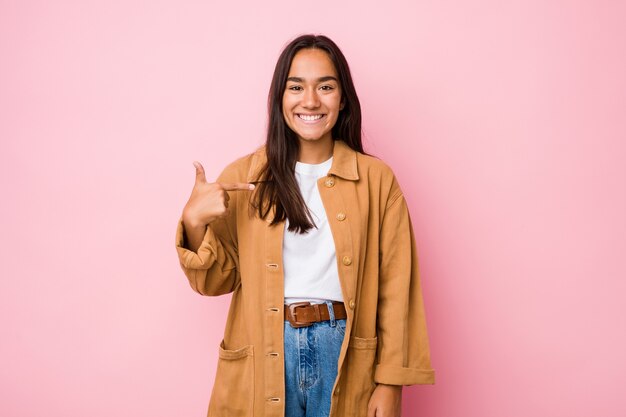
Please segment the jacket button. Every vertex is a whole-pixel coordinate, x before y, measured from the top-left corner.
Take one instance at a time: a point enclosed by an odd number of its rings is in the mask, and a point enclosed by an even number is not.
[[[354,309],[355,307],[355,303],[354,299],[350,299],[349,303],[349,307],[350,309]]]
[[[351,265],[352,261],[351,257],[347,256],[344,256],[342,259],[342,263],[347,266],[350,265]]]
[[[325,186],[329,188],[334,186],[334,179],[331,177],[330,177],[324,182]]]
[[[336,215],[337,220],[341,221],[345,220],[346,216],[346,214],[342,212],[341,212]]]

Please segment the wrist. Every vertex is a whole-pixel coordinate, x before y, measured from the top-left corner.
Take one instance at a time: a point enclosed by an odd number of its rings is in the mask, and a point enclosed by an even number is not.
[[[185,229],[202,229],[206,227],[208,223],[203,222],[201,221],[197,218],[183,210],[182,219]]]
[[[402,391],[403,385],[394,385],[379,383],[376,385],[380,386],[400,392]]]

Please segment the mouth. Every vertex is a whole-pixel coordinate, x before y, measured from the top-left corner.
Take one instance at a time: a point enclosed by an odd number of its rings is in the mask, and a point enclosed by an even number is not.
[[[327,115],[323,114],[305,114],[297,113],[296,116],[304,123],[309,124],[313,124],[317,123],[321,120]]]

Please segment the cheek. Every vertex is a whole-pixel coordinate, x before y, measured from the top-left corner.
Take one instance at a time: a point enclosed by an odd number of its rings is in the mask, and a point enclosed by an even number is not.
[[[288,115],[283,110],[283,119],[285,123],[289,126],[291,126],[292,123]]]
[[[339,96],[335,96],[337,97],[333,97],[333,99],[331,103],[330,102],[330,107],[334,109],[335,112],[339,112],[340,110],[341,97]]]
[[[288,99],[283,99],[282,104],[282,112],[285,118],[291,117],[291,113],[290,109],[292,108],[292,105]]]

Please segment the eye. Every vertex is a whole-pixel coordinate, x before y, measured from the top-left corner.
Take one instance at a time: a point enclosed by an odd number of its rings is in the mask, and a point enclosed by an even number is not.
[[[323,86],[320,88],[326,91],[329,91],[334,89],[335,88],[329,85],[324,85],[326,86]]]
[[[293,86],[288,87],[288,89],[294,91],[298,91],[302,89],[301,87],[297,85],[293,85]]]

